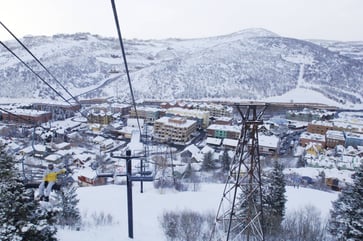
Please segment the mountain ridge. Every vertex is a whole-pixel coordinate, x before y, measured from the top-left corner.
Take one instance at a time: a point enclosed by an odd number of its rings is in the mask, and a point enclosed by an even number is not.
[[[285,38],[264,29],[247,29],[226,35],[200,39],[124,40],[125,49],[136,99],[191,99],[214,98],[234,98],[258,100],[282,95],[296,88],[306,88],[317,92],[338,103],[361,104],[363,100],[362,92],[363,80],[363,52],[363,43],[355,42],[351,45],[347,42],[313,41]],[[116,97],[124,101],[130,101],[130,96],[119,45],[117,39],[84,33],[62,34],[50,36],[34,36],[22,38],[23,42],[43,63],[59,81],[73,94],[82,98],[107,97]],[[0,80],[2,84],[0,96],[11,98],[28,97],[50,99],[60,99],[50,89],[5,50],[0,48]],[[14,41],[4,42],[57,89],[61,89]]]

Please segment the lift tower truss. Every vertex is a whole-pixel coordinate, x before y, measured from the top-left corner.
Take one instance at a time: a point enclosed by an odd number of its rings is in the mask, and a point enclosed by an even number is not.
[[[262,200],[262,193],[261,170],[258,143],[258,126],[263,123],[262,116],[267,106],[266,104],[253,104],[249,105],[235,105],[242,118],[242,126],[240,135],[236,149],[234,158],[231,164],[228,178],[225,186],[223,195],[219,205],[214,226],[210,240],[227,240],[238,240],[257,241],[264,240],[263,225]]]

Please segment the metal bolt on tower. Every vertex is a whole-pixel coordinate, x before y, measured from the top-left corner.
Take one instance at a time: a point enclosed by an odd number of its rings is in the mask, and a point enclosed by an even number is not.
[[[267,104],[235,105],[242,118],[242,126],[240,135],[233,160],[220,204],[219,204],[214,227],[209,241],[219,240],[238,240],[257,241],[264,240],[263,225],[261,171],[258,144],[258,126],[263,123],[262,116],[267,106]]]

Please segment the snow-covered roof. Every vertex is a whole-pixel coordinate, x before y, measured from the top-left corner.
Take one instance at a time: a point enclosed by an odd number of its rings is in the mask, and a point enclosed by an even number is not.
[[[325,141],[325,135],[317,134],[318,133],[303,132],[300,137],[300,139],[306,139],[320,141]]]
[[[201,154],[205,154],[209,152],[214,153],[215,151],[213,148],[207,145],[201,149],[200,152]]]
[[[240,133],[241,128],[237,126],[223,125],[215,124],[210,125],[207,129],[214,130],[220,130],[232,132],[236,132]]]
[[[155,121],[155,123],[161,123],[169,125],[167,126],[172,126],[180,128],[184,128],[183,127],[187,128],[191,126],[197,122],[195,120],[191,120],[181,117],[169,117],[165,116]]]
[[[7,111],[15,115],[24,115],[36,117],[42,115],[50,113],[51,112],[37,110],[31,109],[7,109]]]
[[[70,143],[66,142],[60,142],[62,143],[54,144],[54,147],[57,149],[62,149],[66,148],[70,146]]]
[[[345,141],[344,133],[342,131],[328,130],[326,133],[326,138],[332,139]]]
[[[97,137],[93,138],[93,142],[95,143],[99,143],[98,144],[103,142],[105,139],[104,137],[100,136],[95,136]]]
[[[275,135],[267,136],[259,133],[258,136],[259,146],[263,146],[268,147],[278,148],[279,144],[279,137],[273,136]]]
[[[223,141],[223,145],[234,147],[237,147],[238,143],[238,140],[226,138],[224,138]]]
[[[206,111],[191,109],[186,109],[178,107],[172,107],[174,108],[170,108],[165,112],[175,114],[180,114],[188,116],[192,116],[199,117],[206,115],[209,115],[209,113],[210,112]]]
[[[144,124],[144,119],[130,118],[128,118],[127,121],[127,126],[130,127],[138,127],[138,123],[141,125],[139,126],[143,126]]]
[[[189,151],[193,154],[191,155],[194,155],[200,152],[200,149],[196,146],[193,144],[189,145],[183,150],[183,152],[188,150]]]
[[[222,139],[210,137],[207,137],[206,142],[208,144],[215,145],[219,145],[217,146],[221,145],[222,141]]]

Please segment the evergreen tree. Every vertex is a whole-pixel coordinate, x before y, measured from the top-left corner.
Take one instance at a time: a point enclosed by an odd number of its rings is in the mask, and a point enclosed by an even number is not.
[[[79,202],[79,199],[77,199],[76,188],[76,186],[72,185],[68,187],[64,187],[58,192],[57,199],[54,206],[59,208],[60,211],[58,212],[57,217],[57,223],[62,226],[67,226],[74,229],[78,229],[80,227],[81,223],[81,216],[79,210],[77,206]]]
[[[285,214],[285,209],[286,199],[285,195],[286,191],[285,184],[285,180],[283,172],[283,165],[276,160],[274,162],[274,167],[270,175],[269,174],[268,182],[265,181],[264,185],[263,202],[263,208],[264,222],[265,220],[264,226],[265,234],[273,236],[278,233],[281,229],[281,224],[284,218]]]
[[[213,154],[210,152],[208,152],[204,154],[204,156],[202,164],[202,170],[206,171],[213,170],[215,167],[213,159]]]
[[[0,194],[0,236],[2,241],[18,241],[22,240],[33,241],[40,241],[38,240],[51,241],[56,240],[55,235],[57,230],[54,225],[55,219],[55,213],[51,211],[49,212],[40,207],[38,203],[34,201],[34,193],[32,190],[26,189],[19,176],[15,168],[15,163],[14,159],[2,153],[0,155]]]
[[[229,171],[230,169],[230,164],[231,160],[229,156],[228,151],[225,149],[222,156],[222,162],[223,170],[225,171]]]
[[[361,164],[355,174],[353,184],[347,184],[346,188],[343,189],[339,196],[337,200],[333,202],[333,208],[330,213],[331,215],[329,225],[329,230],[331,234],[335,236],[339,240],[345,240],[354,241],[363,240],[363,173],[363,164]]]

